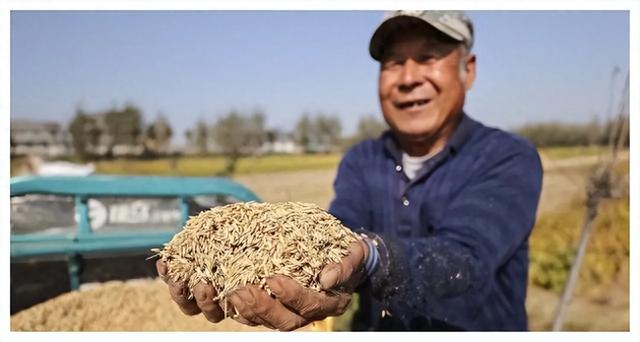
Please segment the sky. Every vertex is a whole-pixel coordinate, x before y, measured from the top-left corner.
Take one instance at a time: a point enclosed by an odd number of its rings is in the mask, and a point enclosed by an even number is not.
[[[248,114],[258,109],[265,113],[268,127],[291,131],[303,113],[322,113],[340,116],[345,134],[353,133],[359,118],[369,114],[381,117],[377,96],[378,64],[368,54],[369,39],[382,18],[384,12],[372,11],[12,11],[11,16],[11,119],[54,120],[67,125],[79,107],[89,112],[98,112],[132,103],[140,107],[147,123],[161,114],[166,116],[174,130],[174,142],[184,143],[184,131],[201,119],[209,123],[233,109]],[[619,94],[629,68],[629,14],[625,11],[469,11],[475,30],[474,52],[477,56],[477,80],[467,95],[465,109],[468,114],[488,125],[510,129],[532,122],[587,122],[594,118],[605,119],[611,93]],[[616,66],[620,71],[612,81],[612,71]]]

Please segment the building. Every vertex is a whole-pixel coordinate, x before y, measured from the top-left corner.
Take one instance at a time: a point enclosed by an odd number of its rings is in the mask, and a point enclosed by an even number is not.
[[[277,154],[295,154],[303,152],[303,148],[298,144],[296,142],[292,133],[286,133],[279,131],[275,131],[272,138],[262,144],[260,148],[260,152],[264,154],[274,153]]]
[[[71,137],[69,133],[61,127],[59,123],[53,122],[40,122],[28,120],[11,120],[10,129],[11,155],[34,155],[50,157],[57,157],[67,155],[72,153],[71,142]]]

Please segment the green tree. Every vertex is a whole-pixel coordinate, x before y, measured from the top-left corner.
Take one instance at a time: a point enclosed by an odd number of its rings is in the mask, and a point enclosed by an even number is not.
[[[340,120],[337,116],[332,116],[321,114],[316,117],[316,129],[317,139],[319,142],[323,151],[327,152],[334,149],[339,144],[341,137],[342,130],[342,126]]]
[[[195,144],[197,151],[197,153],[203,155],[208,151],[207,146],[207,140],[208,136],[206,123],[202,120],[199,120],[196,125],[195,129],[191,132],[189,132],[191,136],[193,144]]]
[[[122,110],[112,109],[104,113],[103,116],[108,138],[105,142],[107,145],[107,154],[112,156],[114,146],[119,145],[136,146],[140,143],[142,131],[142,112],[135,106],[131,104],[127,104]]]
[[[295,141],[302,146],[305,151],[307,151],[312,140],[313,130],[313,124],[308,114],[304,113],[302,117],[298,122],[295,129]]]
[[[328,152],[335,149],[340,144],[342,128],[340,120],[337,116],[331,116],[320,113],[311,118],[308,114],[304,114],[297,124],[295,130],[295,141],[302,146],[305,152]]]
[[[82,160],[88,159],[91,154],[91,147],[95,148],[97,141],[97,137],[91,134],[97,131],[94,118],[89,115],[81,109],[77,109],[74,117],[70,123],[68,129],[72,137],[72,145],[77,156]]]
[[[226,165],[224,170],[221,175],[226,176],[230,176],[234,174],[237,165],[237,161],[243,156],[255,154],[262,145],[267,140],[267,133],[265,127],[265,118],[262,112],[257,111],[250,115],[243,115],[235,111],[233,111],[228,114],[218,119],[214,124],[212,128],[213,139],[226,159]]]
[[[359,119],[355,133],[349,137],[345,138],[342,142],[341,147],[343,151],[348,149],[348,148],[361,141],[367,139],[374,139],[379,137],[383,132],[389,128],[387,124],[382,120],[373,115],[367,115]]]
[[[358,123],[357,128],[356,135],[358,140],[370,139],[374,139],[380,136],[384,131],[388,129],[388,125],[384,121],[380,120],[374,115],[366,115],[368,116],[361,117]]]
[[[153,154],[168,154],[170,142],[173,132],[169,123],[161,113],[147,128],[145,132],[144,145],[145,143],[145,150]]]

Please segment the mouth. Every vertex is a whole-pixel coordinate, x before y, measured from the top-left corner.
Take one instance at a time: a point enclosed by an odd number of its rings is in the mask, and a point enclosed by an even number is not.
[[[396,108],[403,110],[408,109],[418,109],[426,105],[431,101],[427,99],[418,99],[420,100],[408,101],[396,102],[395,104]]]

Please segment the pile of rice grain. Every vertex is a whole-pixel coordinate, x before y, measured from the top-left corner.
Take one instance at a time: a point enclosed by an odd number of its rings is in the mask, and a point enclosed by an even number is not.
[[[348,246],[360,237],[345,227],[334,217],[316,205],[298,202],[266,203],[245,202],[213,208],[189,219],[183,229],[161,250],[154,250],[168,266],[168,277],[175,281],[186,281],[190,291],[201,281],[211,283],[219,295],[214,299],[226,304],[226,296],[236,289],[248,284],[253,284],[265,287],[265,278],[276,275],[283,275],[291,277],[306,287],[320,291],[319,274],[323,267],[332,262],[339,262],[342,257],[346,255]]]

